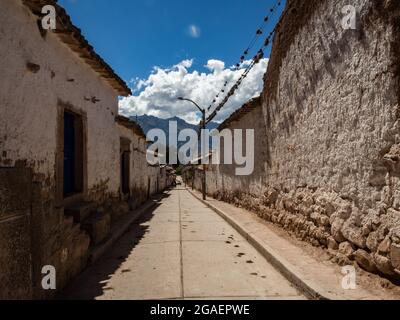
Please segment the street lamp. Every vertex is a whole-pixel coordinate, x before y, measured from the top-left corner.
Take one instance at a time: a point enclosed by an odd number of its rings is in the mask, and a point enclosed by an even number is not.
[[[202,141],[203,145],[202,150],[203,150],[202,154],[206,150],[205,146],[206,140],[204,135],[204,131],[206,127],[206,110],[202,108],[195,102],[193,100],[181,97],[178,97],[178,100],[184,101],[188,101],[195,105],[199,110],[202,114],[201,131],[203,133],[203,137]],[[203,200],[206,200],[206,170],[205,164],[203,164],[203,168],[202,185],[202,192]],[[205,158],[206,154],[202,156]]]

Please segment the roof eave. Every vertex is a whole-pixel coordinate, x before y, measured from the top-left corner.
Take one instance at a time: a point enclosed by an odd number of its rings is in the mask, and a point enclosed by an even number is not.
[[[132,94],[131,90],[127,85],[114,71],[95,51],[93,47],[89,43],[82,34],[80,29],[73,24],[70,17],[64,8],[59,5],[56,0],[22,0],[23,4],[29,8],[32,14],[40,18],[42,15],[41,10],[44,5],[52,5],[55,7],[57,14],[57,28],[53,31],[61,41],[64,43],[98,74],[107,81],[116,92],[121,96],[128,96]]]

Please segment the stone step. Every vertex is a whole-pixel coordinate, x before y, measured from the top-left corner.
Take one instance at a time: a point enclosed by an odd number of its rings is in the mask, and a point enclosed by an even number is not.
[[[96,207],[96,204],[92,202],[82,202],[75,205],[65,208],[64,213],[68,216],[72,216],[74,220],[75,223],[80,223],[90,216],[91,213],[95,211]]]
[[[93,246],[98,244],[102,241],[109,235],[111,224],[111,215],[107,213],[102,213],[100,214],[96,214],[87,219],[81,223],[81,228],[87,232],[91,239],[91,245]]]

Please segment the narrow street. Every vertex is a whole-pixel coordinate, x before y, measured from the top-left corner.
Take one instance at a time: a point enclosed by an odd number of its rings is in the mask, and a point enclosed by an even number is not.
[[[182,188],[166,192],[161,198],[158,206],[141,217],[105,256],[80,275],[64,292],[63,298],[72,299],[223,299],[299,299],[303,298],[293,286],[280,274],[240,235],[218,215],[195,198],[187,191]]]

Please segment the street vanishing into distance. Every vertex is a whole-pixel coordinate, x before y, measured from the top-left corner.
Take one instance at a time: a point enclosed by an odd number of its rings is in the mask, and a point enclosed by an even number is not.
[[[69,299],[241,299],[305,299],[302,295],[255,250],[250,244],[216,213],[207,207],[184,189],[177,188],[162,194],[156,208],[147,212],[137,220],[107,254],[83,273],[67,288],[62,297]]]

